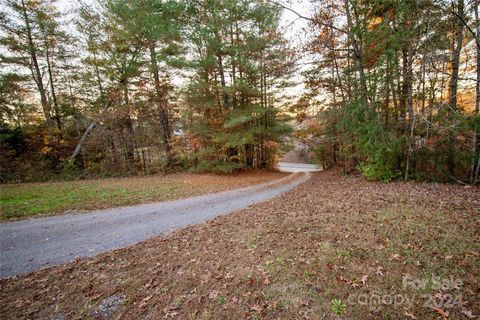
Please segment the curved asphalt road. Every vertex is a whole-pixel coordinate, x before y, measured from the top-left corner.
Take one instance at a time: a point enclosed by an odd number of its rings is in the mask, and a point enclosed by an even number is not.
[[[318,165],[312,164],[300,163],[280,162],[278,164],[278,168],[280,171],[287,172],[310,172],[321,171],[322,167]]]
[[[253,204],[265,201],[294,188],[305,181],[310,177],[310,173],[294,173],[282,179],[259,185],[172,201],[95,211],[81,214],[69,214],[0,224],[0,278],[5,278],[30,272],[43,268],[71,261],[78,257],[84,257],[93,256],[103,252],[133,244],[154,236],[165,234],[174,229],[202,222],[211,218],[245,208]]]

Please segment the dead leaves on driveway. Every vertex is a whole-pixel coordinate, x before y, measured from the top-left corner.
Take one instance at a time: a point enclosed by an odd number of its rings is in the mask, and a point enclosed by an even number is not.
[[[312,179],[294,190],[272,200],[226,216],[219,217],[209,222],[176,231],[169,237],[152,239],[139,244],[95,257],[0,282],[0,314],[7,319],[48,319],[55,315],[66,319],[85,318],[107,298],[117,293],[126,299],[115,311],[113,318],[127,319],[337,319],[330,310],[331,301],[338,298],[347,305],[344,319],[394,318],[399,319],[469,319],[479,314],[480,304],[478,297],[480,287],[478,254],[479,212],[480,205],[479,188],[466,189],[461,186],[420,183],[372,183],[358,177],[345,177],[334,171],[315,173]],[[422,280],[434,274],[452,275],[463,280],[463,287],[453,292],[462,294],[463,304],[448,308],[424,308],[420,293],[402,288],[402,277],[405,273]],[[368,297],[375,292],[417,295],[410,310],[383,304],[378,312],[365,306],[354,302],[354,298],[364,294]]]

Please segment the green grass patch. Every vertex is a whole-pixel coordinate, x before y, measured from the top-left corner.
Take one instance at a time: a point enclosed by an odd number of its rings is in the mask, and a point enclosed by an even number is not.
[[[176,174],[161,176],[155,176],[103,179],[76,181],[61,181],[40,183],[8,184],[0,185],[0,221],[27,218],[31,216],[57,214],[72,211],[84,211],[153,202],[170,200],[256,184],[284,177],[286,174],[264,171],[247,172],[236,175]]]
[[[135,185],[125,186],[90,183],[75,183],[71,184],[63,183],[42,184],[34,185],[21,185],[9,187],[3,187],[0,194],[1,220],[5,220],[24,217],[41,214],[59,213],[71,210],[87,210],[97,208],[104,208],[112,206],[119,206],[155,200],[163,200],[181,195],[182,193],[186,193],[179,184],[172,182],[171,183],[147,188],[139,188]]]

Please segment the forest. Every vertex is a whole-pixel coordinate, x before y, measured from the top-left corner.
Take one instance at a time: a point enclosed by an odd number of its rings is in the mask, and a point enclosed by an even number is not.
[[[350,319],[477,319],[480,314],[480,25],[479,0],[0,0],[0,319],[282,319],[291,320]]]
[[[421,180],[478,183],[480,167],[480,47],[478,2],[459,0],[386,1],[337,0],[311,1],[312,11],[307,15],[294,10],[291,1],[249,0],[101,0],[81,3],[66,16],[55,0],[2,0],[0,18],[0,182],[10,182],[152,174],[185,170],[229,173],[244,169],[272,169],[292,136],[309,147],[311,159],[325,168],[340,165],[346,173],[358,171],[371,180]],[[287,11],[308,22],[302,44],[294,44],[285,37],[280,18]],[[305,86],[301,93],[288,94],[300,81]]]

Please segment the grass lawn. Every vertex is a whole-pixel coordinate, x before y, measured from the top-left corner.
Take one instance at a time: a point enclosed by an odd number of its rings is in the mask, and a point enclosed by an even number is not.
[[[177,231],[167,237],[159,237],[122,249],[0,282],[0,318],[5,319],[234,319],[467,319],[480,315],[480,187],[419,183],[371,183],[359,177],[344,177],[334,170],[314,174],[311,179],[294,190],[272,200],[205,223]]]
[[[225,176],[202,174],[175,174],[163,176],[134,177],[126,178],[55,182],[0,185],[0,220],[19,219],[42,214],[53,214],[71,211],[79,211],[97,209],[136,204],[155,201],[161,201],[175,199],[255,184],[282,177],[285,173],[279,173],[262,171],[260,172],[248,172],[233,176],[223,175]]]

